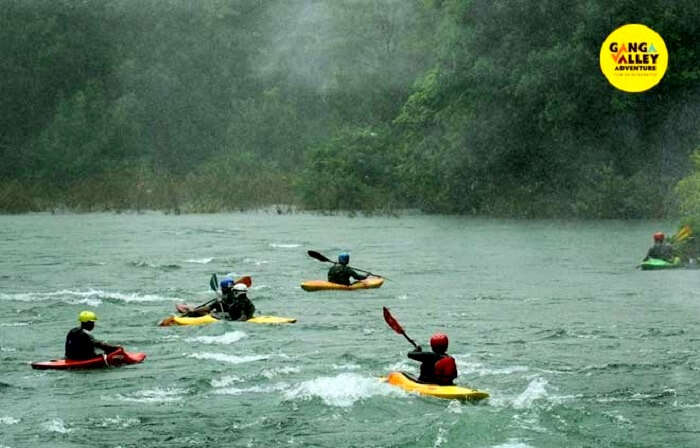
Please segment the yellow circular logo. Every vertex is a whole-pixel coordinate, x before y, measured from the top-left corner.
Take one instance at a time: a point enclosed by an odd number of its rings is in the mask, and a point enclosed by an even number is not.
[[[628,24],[618,28],[609,35],[602,45],[600,51],[600,66],[601,70],[610,83],[618,89],[628,92],[642,92],[650,89],[660,82],[666,71],[668,63],[668,52],[664,41],[660,35],[645,25],[637,24]]]

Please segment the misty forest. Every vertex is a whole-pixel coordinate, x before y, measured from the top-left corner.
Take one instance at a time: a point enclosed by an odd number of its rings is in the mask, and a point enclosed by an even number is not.
[[[0,0],[0,64],[0,212],[8,213],[65,209],[78,211],[161,210],[168,212],[217,212],[284,204],[287,209],[389,213],[405,208],[429,212],[521,217],[654,218],[700,214],[700,3],[696,0],[657,1],[551,0],[213,0],[198,2],[176,0]],[[660,83],[648,92],[632,94],[616,90],[601,73],[598,60],[601,44],[612,30],[626,23],[644,23],[664,37],[669,53],[668,71]]]

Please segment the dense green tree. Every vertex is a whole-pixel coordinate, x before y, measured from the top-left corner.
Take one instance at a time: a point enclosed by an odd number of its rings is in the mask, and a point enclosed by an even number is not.
[[[693,135],[697,135],[697,123],[688,123],[683,137],[673,132],[680,114],[668,112],[698,108],[697,64],[693,62],[695,39],[699,7],[691,2],[620,2],[610,5],[601,1],[480,1],[448,0],[437,3],[442,11],[440,62],[418,85],[417,91],[409,98],[395,123],[405,129],[402,146],[424,169],[416,171],[410,163],[402,168],[408,173],[444,173],[448,180],[427,191],[421,202],[438,199],[439,209],[463,212],[469,211],[523,215],[656,216],[663,214],[672,180],[681,174]],[[667,42],[673,63],[661,85],[643,94],[631,95],[611,88],[598,69],[598,51],[607,34],[620,24],[641,21],[662,33],[668,29]],[[630,189],[635,194],[630,202]]]
[[[692,153],[691,157],[693,165],[693,171],[687,176],[680,180],[676,186],[676,191],[680,199],[680,208],[682,213],[687,216],[700,217],[700,147]],[[700,220],[697,220],[695,230],[696,232],[700,231]]]
[[[80,210],[139,208],[203,211],[290,202],[312,209],[360,209],[366,212],[411,206],[431,212],[491,214],[514,216],[656,217],[673,212],[680,192],[682,209],[687,211],[696,184],[687,179],[674,192],[673,185],[690,170],[689,154],[700,142],[700,69],[697,64],[700,4],[692,1],[521,0],[217,0],[193,3],[176,0],[114,1],[0,0],[0,76],[0,210],[19,211],[65,205]],[[663,35],[670,53],[669,69],[661,83],[646,93],[630,94],[614,89],[600,72],[598,58],[601,43],[612,30],[625,23],[644,23]]]
[[[80,2],[65,0],[3,0],[0,4],[2,11],[0,15],[0,84],[0,156],[3,162],[0,166],[0,175],[13,177],[27,173],[31,167],[26,164],[24,145],[37,136],[52,119],[57,107],[65,98],[69,98],[91,81],[105,81],[109,76],[109,72],[114,63],[112,47],[109,37],[101,32],[100,23],[105,13],[104,2],[87,0]]]
[[[358,210],[367,212],[392,206],[395,202],[395,187],[397,183],[394,167],[397,162],[395,153],[391,151],[390,141],[391,137],[387,129],[358,128],[340,130],[333,139],[311,150],[307,155],[306,167],[298,186],[302,201],[311,208],[325,210]]]

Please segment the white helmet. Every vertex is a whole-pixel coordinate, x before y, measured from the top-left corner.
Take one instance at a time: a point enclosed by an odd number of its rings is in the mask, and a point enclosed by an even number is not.
[[[238,294],[245,293],[247,292],[248,288],[244,283],[236,283],[233,287],[233,291]]]

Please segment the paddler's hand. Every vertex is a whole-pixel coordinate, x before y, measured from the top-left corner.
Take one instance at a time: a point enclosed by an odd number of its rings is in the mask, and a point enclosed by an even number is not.
[[[422,352],[422,347],[419,345],[418,345],[415,350],[415,351]]]

